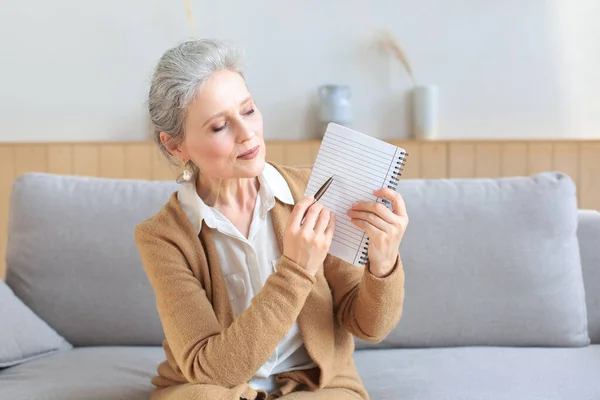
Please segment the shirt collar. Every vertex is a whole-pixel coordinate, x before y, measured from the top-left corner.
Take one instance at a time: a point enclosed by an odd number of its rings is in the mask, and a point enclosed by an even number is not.
[[[260,185],[257,201],[261,201],[261,215],[265,216],[267,212],[275,206],[275,197],[282,202],[291,205],[295,204],[291,191],[284,177],[270,163],[265,163],[265,167],[262,173],[258,177]],[[197,233],[201,230],[202,223],[203,219],[210,228],[216,228],[218,221],[221,217],[215,212],[213,208],[205,204],[203,200],[198,195],[194,183],[188,182],[181,185],[176,196]]]

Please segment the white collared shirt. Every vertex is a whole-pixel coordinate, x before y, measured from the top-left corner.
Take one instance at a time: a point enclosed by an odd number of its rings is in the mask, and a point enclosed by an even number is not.
[[[284,203],[293,205],[294,201],[289,186],[281,174],[271,165],[266,163],[262,174],[258,177],[260,185],[249,232],[248,239],[218,210],[205,204],[199,196],[193,183],[183,183],[177,193],[179,202],[199,235],[203,219],[211,230],[235,316],[238,316],[250,306],[251,300],[262,288],[269,275],[275,271],[277,262],[282,255],[275,233],[270,212],[275,204],[275,196]],[[250,384],[253,388],[266,390],[270,392],[276,389],[274,377],[280,372],[293,370],[308,369],[316,366],[306,351],[296,322],[291,329],[279,344],[269,359],[256,373]]]

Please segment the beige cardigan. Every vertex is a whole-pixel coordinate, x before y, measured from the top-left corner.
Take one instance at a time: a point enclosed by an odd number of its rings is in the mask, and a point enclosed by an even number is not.
[[[382,340],[400,320],[404,295],[404,274],[399,255],[394,271],[386,278],[377,278],[364,268],[360,268],[329,255],[315,277],[284,256],[248,309],[235,319],[210,230],[204,223],[198,237],[173,192],[168,203],[154,216],[136,227],[135,237],[143,265],[156,296],[156,304],[166,338],[163,343],[167,360],[158,366],[158,375],[151,380],[157,388],[187,383],[199,384],[197,392],[201,399],[225,398],[224,393],[249,399],[266,399],[266,392],[253,390],[247,383],[268,358],[297,319],[306,349],[318,368],[280,373],[276,379],[281,389],[271,399],[298,390],[312,390],[320,388],[345,388],[356,393],[364,399],[368,398],[353,362],[354,341],[352,335],[371,342]],[[273,165],[286,180],[296,202],[303,197],[311,169]],[[271,212],[280,249],[287,220],[293,207],[277,200]]]

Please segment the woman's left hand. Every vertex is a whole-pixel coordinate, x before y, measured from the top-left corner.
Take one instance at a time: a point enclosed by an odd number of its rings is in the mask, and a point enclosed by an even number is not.
[[[368,255],[371,273],[381,278],[390,274],[395,267],[399,246],[408,224],[408,218],[404,201],[399,193],[389,188],[383,188],[373,191],[374,196],[387,198],[392,203],[392,211],[383,204],[375,202],[357,202],[353,204],[351,209],[346,212],[351,219],[351,223],[367,233],[370,242],[368,250]]]

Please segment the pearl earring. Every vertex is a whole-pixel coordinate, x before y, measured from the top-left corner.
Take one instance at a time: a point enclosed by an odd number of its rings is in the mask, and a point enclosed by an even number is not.
[[[189,182],[193,177],[194,173],[193,164],[191,160],[188,160],[183,169],[183,173],[182,174],[177,180],[178,183]]]

